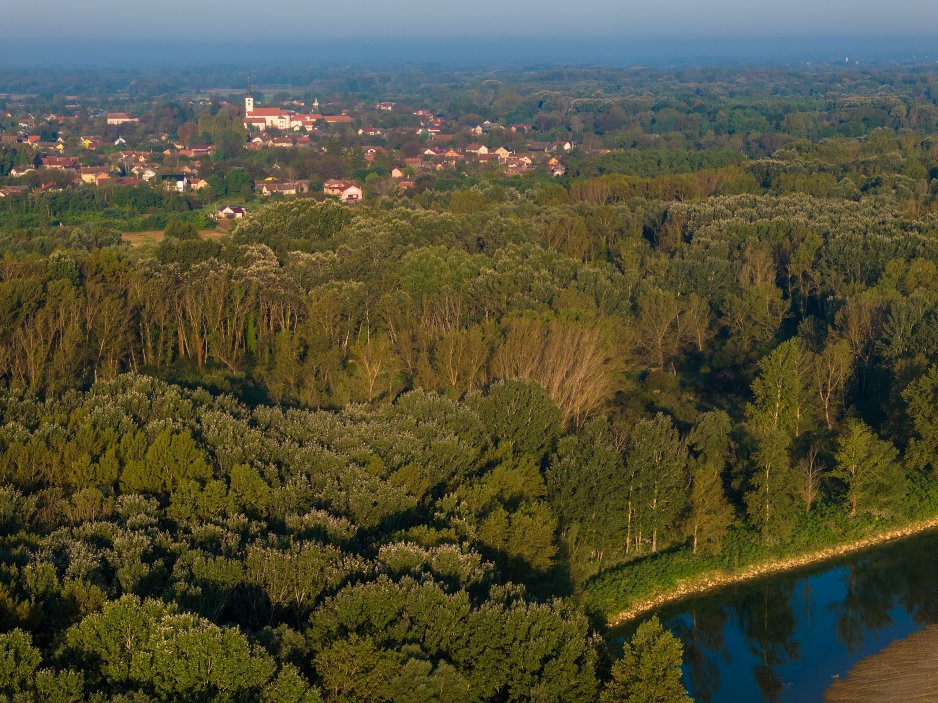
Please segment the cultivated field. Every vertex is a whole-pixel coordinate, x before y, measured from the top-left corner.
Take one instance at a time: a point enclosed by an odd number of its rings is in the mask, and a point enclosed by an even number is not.
[[[151,244],[157,244],[163,241],[165,237],[163,230],[149,230],[138,232],[127,232],[122,235],[123,240],[128,243],[133,247],[138,247]],[[227,231],[219,229],[204,229],[199,231],[200,238],[209,239],[218,239],[227,235]]]

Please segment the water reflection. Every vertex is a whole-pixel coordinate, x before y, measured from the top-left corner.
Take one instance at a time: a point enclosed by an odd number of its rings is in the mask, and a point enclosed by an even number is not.
[[[795,637],[797,623],[791,602],[794,583],[768,583],[758,590],[749,592],[738,599],[735,605],[736,619],[748,645],[749,651],[756,657],[755,678],[764,700],[777,702],[785,686],[777,667],[788,661],[797,660],[800,655],[800,646]]]
[[[693,697],[701,703],[820,703],[832,679],[844,675],[859,660],[938,620],[938,561],[933,556],[938,548],[938,535],[931,535],[864,554],[806,573],[783,576],[683,603],[660,614],[663,620],[685,644],[685,681]]]

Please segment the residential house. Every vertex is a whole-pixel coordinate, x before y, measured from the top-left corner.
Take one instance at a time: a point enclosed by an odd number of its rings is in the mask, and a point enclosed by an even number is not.
[[[78,160],[74,157],[52,156],[43,156],[41,159],[41,165],[43,168],[59,170],[78,170]]]
[[[488,148],[481,144],[473,143],[468,145],[464,149],[465,154],[487,155],[489,152]]]
[[[332,115],[330,116],[323,116],[323,120],[330,125],[335,125],[350,124],[353,122],[353,118],[348,115]]]
[[[179,192],[184,192],[189,182],[188,177],[184,174],[163,174],[159,176],[159,181],[162,187],[167,190],[175,190]]]
[[[365,160],[369,162],[374,161],[376,157],[380,154],[386,153],[386,151],[383,147],[377,146],[367,146],[363,148],[363,155]]]
[[[303,129],[308,132],[314,131],[317,123],[323,120],[323,116],[319,114],[311,114],[307,115],[297,116],[291,120],[291,127],[296,131]]]
[[[258,183],[256,189],[259,194],[266,197],[277,194],[287,196],[293,196],[309,192],[309,180],[287,180],[283,181],[270,177]]]
[[[117,112],[115,113],[108,113],[107,118],[107,125],[113,125],[135,124],[139,123],[139,118],[131,113]]]
[[[341,202],[348,203],[360,202],[363,197],[363,193],[360,187],[355,183],[351,181],[331,179],[325,182],[323,189],[324,194],[332,196],[337,196]]]
[[[158,175],[158,166],[149,164],[140,164],[135,166],[131,169],[131,173],[145,182],[148,182]]]
[[[104,167],[81,167],[79,170],[80,178],[83,183],[99,186],[104,184],[110,182],[111,178],[108,168]]]
[[[149,155],[145,152],[134,150],[125,150],[118,153],[120,158],[127,161],[135,161],[139,163],[142,163],[146,161]]]
[[[218,210],[215,215],[217,220],[233,220],[242,219],[246,216],[247,211],[244,207],[238,206],[226,205]]]

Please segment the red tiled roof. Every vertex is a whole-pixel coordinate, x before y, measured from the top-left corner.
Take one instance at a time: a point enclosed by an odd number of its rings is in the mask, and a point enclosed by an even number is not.
[[[288,116],[292,114],[291,111],[274,108],[256,108],[248,115],[248,119],[261,117],[273,117]]]

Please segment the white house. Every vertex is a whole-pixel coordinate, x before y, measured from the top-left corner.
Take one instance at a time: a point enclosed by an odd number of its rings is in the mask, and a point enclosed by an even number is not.
[[[355,203],[360,202],[363,198],[363,191],[355,182],[333,179],[325,181],[323,189],[324,194],[338,197],[341,202],[346,203]]]
[[[247,213],[244,207],[227,205],[220,209],[216,213],[216,219],[221,220],[243,219]]]
[[[359,203],[363,198],[363,193],[361,188],[353,184],[345,188],[341,193],[339,197],[340,201],[344,203]]]

